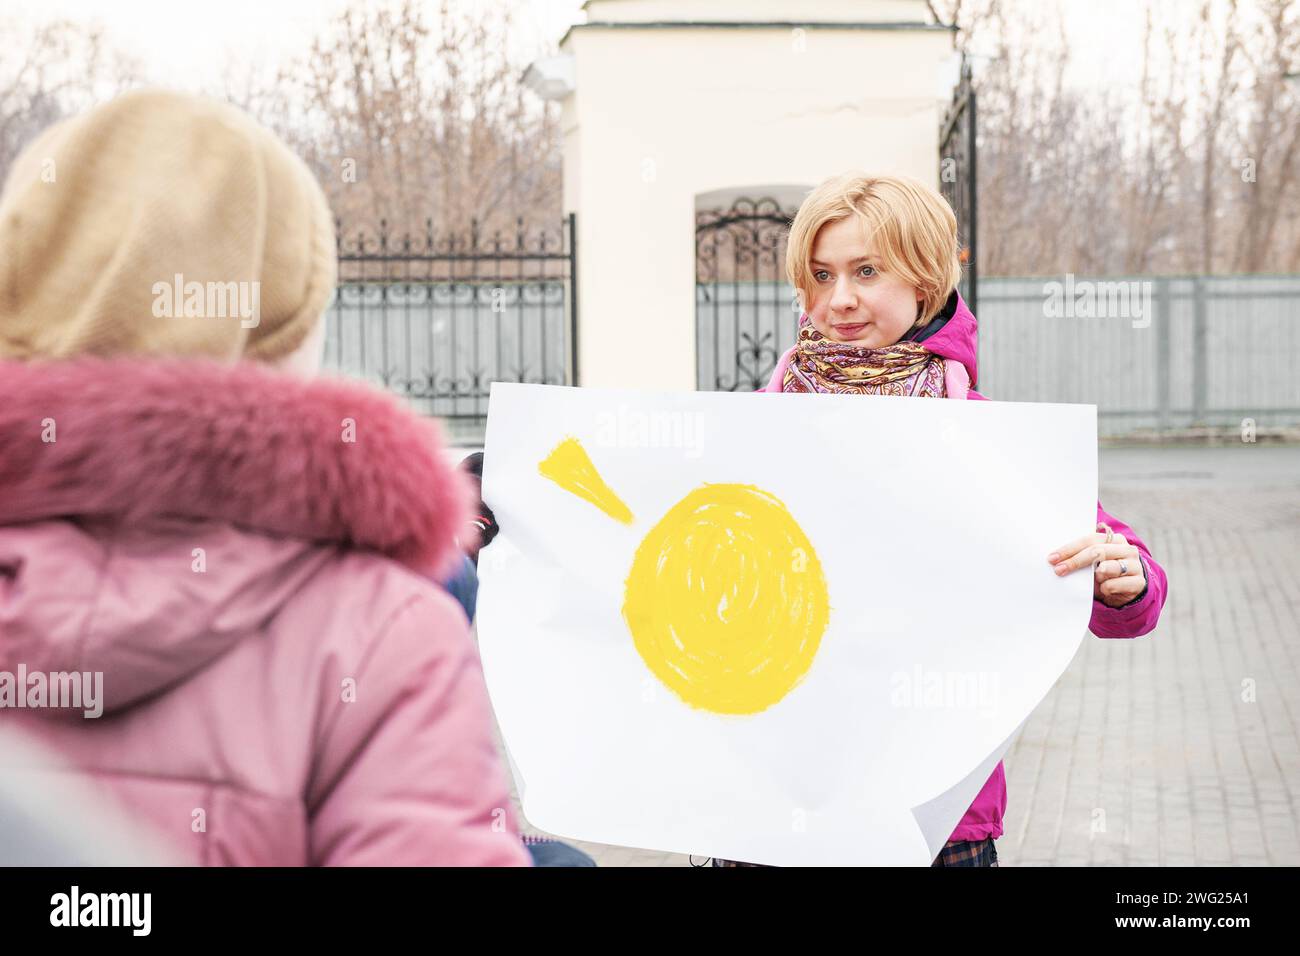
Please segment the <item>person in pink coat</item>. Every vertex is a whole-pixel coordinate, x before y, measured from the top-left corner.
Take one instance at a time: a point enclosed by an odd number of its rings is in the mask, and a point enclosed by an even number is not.
[[[214,865],[529,865],[498,752],[477,651],[461,608],[433,582],[459,560],[456,535],[469,519],[470,488],[445,455],[438,428],[374,387],[316,376],[336,254],[331,213],[313,176],[274,135],[231,106],[195,97],[141,90],[49,128],[17,158],[0,198],[0,722],[61,759],[60,768],[8,759],[0,773],[38,787],[58,774],[145,828],[175,863]]]
[[[908,178],[849,173],[824,182],[805,199],[792,225],[787,251],[787,271],[804,304],[796,343],[781,356],[764,392],[830,393],[984,400],[974,389],[977,382],[977,322],[956,289],[961,275],[955,216],[946,201],[931,188]],[[1134,638],[1154,630],[1167,595],[1167,576],[1133,528],[1105,511],[1098,501],[1096,526],[1044,556],[1044,573],[1068,574],[1088,568],[1094,580],[1090,631],[1099,638]],[[1000,761],[936,858],[934,866],[997,866],[995,839],[1002,835],[1007,798],[1004,768]]]

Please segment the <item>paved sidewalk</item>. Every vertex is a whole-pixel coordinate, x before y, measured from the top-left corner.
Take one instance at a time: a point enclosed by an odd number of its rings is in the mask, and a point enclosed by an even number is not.
[[[1108,511],[1135,527],[1170,576],[1170,596],[1156,631],[1137,640],[1086,639],[1072,664],[1024,727],[1005,758],[1009,794],[1004,836],[998,840],[999,865],[1300,865],[1300,670],[1300,446],[1243,445],[1218,448],[1119,448],[1102,450],[1100,499]],[[687,856],[577,842],[601,866],[687,866]]]

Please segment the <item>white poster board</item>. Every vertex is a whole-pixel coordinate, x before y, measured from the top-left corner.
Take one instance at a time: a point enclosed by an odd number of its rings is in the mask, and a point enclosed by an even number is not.
[[[1087,570],[1058,578],[1045,558],[1053,548],[1095,530],[1096,500],[1096,406],[796,394],[667,393],[493,383],[487,424],[483,494],[502,531],[479,558],[478,635],[488,687],[529,823],[558,837],[779,865],[854,864],[929,865],[1025,720],[1069,664],[1088,628],[1093,584]]]

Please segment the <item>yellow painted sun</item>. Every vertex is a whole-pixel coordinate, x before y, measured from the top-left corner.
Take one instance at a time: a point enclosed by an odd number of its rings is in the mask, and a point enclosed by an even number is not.
[[[653,674],[690,706],[722,714],[755,714],[782,700],[810,669],[829,619],[829,597],[823,570],[809,539],[780,500],[753,484],[702,484],[669,509],[638,546],[626,582],[623,613],[638,652]],[[543,475],[623,523],[632,524],[632,511],[602,479],[578,439],[570,437],[561,442],[538,466]]]

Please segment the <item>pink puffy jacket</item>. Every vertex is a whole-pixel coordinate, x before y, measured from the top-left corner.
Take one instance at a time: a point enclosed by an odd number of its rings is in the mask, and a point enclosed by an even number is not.
[[[181,863],[223,865],[528,865],[491,729],[491,714],[475,646],[460,607],[425,578],[455,559],[455,534],[468,518],[468,488],[444,457],[435,427],[373,388],[324,379],[302,380],[256,366],[169,360],[82,360],[0,365],[0,672],[28,675],[23,705],[0,696],[0,718],[62,753],[91,792],[152,828]],[[101,717],[82,716],[86,708],[28,707],[42,702],[30,674],[102,673]]]

